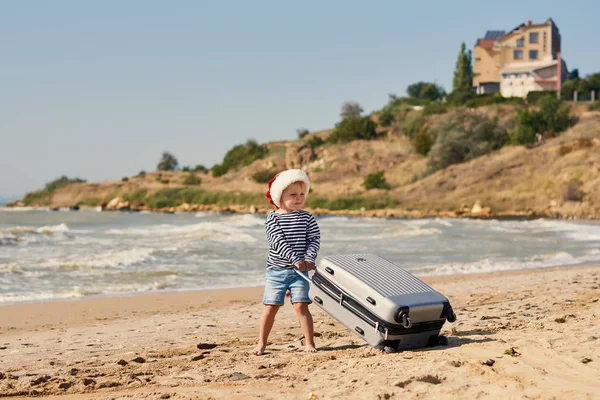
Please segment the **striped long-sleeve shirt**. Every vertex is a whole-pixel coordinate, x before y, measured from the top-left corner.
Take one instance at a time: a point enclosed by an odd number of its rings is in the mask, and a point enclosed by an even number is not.
[[[317,257],[320,246],[320,229],[314,217],[309,213],[303,210],[297,210],[292,212],[283,214],[272,212],[268,215],[265,224],[266,235],[270,246],[269,255],[267,261],[267,268],[279,267],[284,268],[293,268],[296,263],[302,261],[309,261],[314,263]]]

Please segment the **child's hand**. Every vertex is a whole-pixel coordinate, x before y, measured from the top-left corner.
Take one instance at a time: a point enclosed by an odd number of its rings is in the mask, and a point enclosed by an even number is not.
[[[296,263],[295,265],[298,270],[298,271],[303,272],[307,270],[306,263],[303,261]]]
[[[306,271],[310,271],[315,269],[315,265],[314,263],[309,261],[305,261],[306,267]]]

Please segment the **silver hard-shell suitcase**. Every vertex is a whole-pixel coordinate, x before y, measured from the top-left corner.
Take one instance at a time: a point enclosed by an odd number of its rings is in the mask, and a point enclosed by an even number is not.
[[[394,264],[374,254],[347,254],[325,257],[311,278],[310,297],[321,308],[370,345],[387,349],[400,350],[411,349],[447,343],[447,338],[438,335],[445,321],[455,322],[456,316],[447,298],[416,277]]]

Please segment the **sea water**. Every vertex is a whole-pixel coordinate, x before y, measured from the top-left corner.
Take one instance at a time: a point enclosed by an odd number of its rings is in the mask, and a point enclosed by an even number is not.
[[[179,214],[79,211],[60,211],[0,208],[0,303],[40,301],[96,295],[111,296],[147,292],[193,290],[258,286],[263,284],[268,246],[264,231],[265,215],[201,213],[183,213]],[[419,276],[450,274],[459,274],[585,264],[600,265],[600,225],[596,222],[579,222],[537,219],[517,221],[454,219],[394,219],[327,216],[317,218],[322,234],[319,258],[340,253],[375,253]]]

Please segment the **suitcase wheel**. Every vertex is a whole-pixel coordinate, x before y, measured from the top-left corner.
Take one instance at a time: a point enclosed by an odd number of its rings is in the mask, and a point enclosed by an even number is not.
[[[448,338],[445,336],[438,336],[437,340],[437,344],[443,346],[447,346],[449,342],[448,343]]]
[[[452,323],[456,321],[456,315],[453,310],[454,309],[450,308],[449,309],[447,313],[447,318],[448,322]]]
[[[439,335],[441,336],[433,335],[429,337],[428,344],[429,347],[442,346],[447,346],[448,344],[448,338],[445,336]]]

